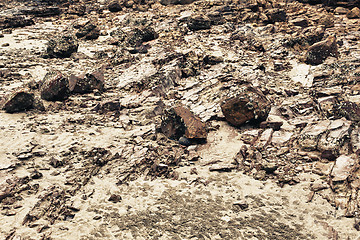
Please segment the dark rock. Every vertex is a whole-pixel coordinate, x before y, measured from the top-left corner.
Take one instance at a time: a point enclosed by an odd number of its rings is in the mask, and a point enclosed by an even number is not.
[[[22,14],[27,15],[32,15],[38,17],[44,17],[55,16],[61,14],[61,10],[59,7],[55,6],[38,6],[34,7],[31,7],[22,9],[21,12]]]
[[[100,91],[104,91],[104,76],[102,71],[95,71],[91,73],[87,73],[84,75],[77,76],[73,75],[70,75],[69,80],[69,90],[74,93],[81,93],[79,94],[88,93],[93,91],[96,89]]]
[[[266,120],[267,116],[270,111],[270,102],[260,90],[251,86],[246,86],[241,89],[241,91],[234,96],[229,97],[223,101],[220,106],[225,117],[228,122],[235,126],[239,126],[251,120]]]
[[[65,58],[70,57],[72,53],[77,52],[78,48],[78,44],[76,40],[73,36],[69,35],[60,35],[62,36],[57,36],[49,40],[47,44],[47,52],[48,56],[56,58]]]
[[[205,64],[206,64],[214,65],[222,62],[225,60],[220,56],[206,55],[203,60]]]
[[[359,122],[360,120],[360,109],[359,105],[353,102],[347,101],[343,101],[334,107],[335,109],[334,111],[336,112],[335,115],[342,116],[349,120]]]
[[[131,31],[128,36],[126,40],[127,44],[128,44],[131,46],[138,46],[142,44],[143,42],[147,42],[155,39],[159,36],[158,35],[153,28],[149,27],[144,27],[142,28],[136,28]]]
[[[230,172],[235,169],[236,169],[236,166],[235,165],[223,164],[216,164],[212,166],[209,169],[209,171],[226,172]]]
[[[162,122],[160,128],[161,132],[166,136],[171,139],[178,139],[183,136],[190,139],[206,139],[207,135],[205,124],[201,122],[200,118],[192,114],[189,109],[181,105],[173,108],[166,112],[165,118]]]
[[[69,95],[68,79],[63,76],[61,72],[57,71],[49,71],[45,76],[40,88],[41,98],[45,100],[52,101],[61,101],[67,99]]]
[[[283,124],[283,122],[279,122],[263,121],[265,122],[261,122],[260,125],[261,128],[271,128],[276,131],[280,130],[280,129]]]
[[[336,38],[333,36],[329,36],[326,40],[316,43],[309,48],[306,54],[306,63],[313,65],[317,65],[323,63],[326,59],[326,58],[330,56],[337,57],[339,56],[338,49],[336,41]]]
[[[50,161],[50,165],[54,167],[55,168],[60,167],[64,165],[64,161],[62,160],[56,159],[58,158],[51,157],[49,161]]]
[[[193,31],[201,30],[210,29],[211,25],[211,20],[206,16],[201,15],[197,15],[189,18],[187,22],[188,28]]]
[[[245,201],[237,201],[239,202],[234,202],[233,205],[236,206],[240,207],[241,210],[245,210],[248,209],[249,206],[247,202]]]
[[[318,23],[319,25],[323,25],[325,28],[329,28],[334,27],[335,23],[334,25],[334,16],[332,15],[324,15],[326,16],[321,16],[321,18],[320,18]]]
[[[5,96],[0,105],[0,108],[4,110],[8,113],[12,113],[24,111],[30,109],[32,109],[34,104],[34,94],[30,93],[25,90],[18,90],[14,92],[7,96]]]
[[[31,173],[30,177],[33,179],[39,179],[44,175],[42,173],[36,170],[35,170]]]
[[[122,8],[120,4],[117,0],[113,1],[111,1],[108,6],[109,11],[112,12],[118,12],[122,10]]]
[[[272,8],[265,11],[265,13],[267,17],[267,22],[271,23],[280,22],[285,22],[287,19],[287,15],[285,10],[283,9],[276,8]]]
[[[24,16],[0,16],[0,29],[13,28],[18,28],[33,25],[34,23],[34,21],[32,19],[23,17]]]
[[[83,38],[87,40],[91,40],[96,39],[100,36],[100,31],[95,24],[89,21],[84,24],[85,25],[79,26],[79,30],[75,34],[77,38]]]
[[[184,137],[180,137],[179,140],[179,144],[186,146],[190,146],[192,143],[188,138]]]
[[[182,5],[189,4],[195,1],[196,0],[160,0],[160,2],[161,4],[166,6],[171,5]]]
[[[354,8],[350,11],[348,12],[346,16],[347,16],[347,18],[351,19],[360,18],[360,9],[357,7]]]
[[[308,27],[309,23],[307,19],[305,18],[298,18],[294,19],[288,22],[290,23],[294,25],[294,26],[298,26],[303,27],[303,28]]]
[[[117,203],[121,201],[122,199],[123,198],[119,195],[117,194],[113,194],[109,197],[108,201],[110,201],[114,203]]]

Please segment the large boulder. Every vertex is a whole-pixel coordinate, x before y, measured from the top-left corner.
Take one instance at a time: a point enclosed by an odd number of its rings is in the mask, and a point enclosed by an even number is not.
[[[336,41],[336,38],[333,36],[329,36],[326,40],[316,43],[311,46],[310,47],[306,53],[305,59],[306,63],[313,65],[317,65],[322,63],[330,56],[337,57],[339,56],[338,49]]]
[[[91,40],[96,39],[100,36],[100,31],[96,24],[95,24],[90,21],[86,21],[85,23],[81,24],[75,26],[75,28],[78,28],[78,30],[75,34],[77,38],[82,38],[87,40]]]
[[[29,26],[34,24],[34,21],[30,18],[26,18],[22,16],[0,16],[0,31],[1,29],[12,28],[17,28],[22,27]]]
[[[77,52],[78,48],[78,43],[75,38],[71,35],[61,35],[53,38],[48,41],[47,46],[47,50],[46,50],[49,57],[60,58],[65,58],[70,57],[72,53]]]
[[[63,74],[59,71],[49,71],[45,76],[42,83],[40,88],[41,98],[48,101],[60,101],[64,100],[68,98],[70,93],[68,85],[68,79],[62,75]]]
[[[210,29],[211,25],[211,21],[207,16],[201,15],[196,15],[188,18],[187,24],[189,29],[193,31],[201,30]]]
[[[254,87],[250,86],[246,86],[241,89],[239,93],[234,94],[234,96],[231,96],[222,101],[221,105],[221,109],[225,117],[228,122],[235,126],[239,126],[251,120],[256,120],[261,121],[266,120],[271,108],[269,100],[265,96],[260,90]]]
[[[347,18],[351,19],[360,18],[360,9],[358,7],[354,7],[351,11],[348,12],[346,16],[347,16]]]

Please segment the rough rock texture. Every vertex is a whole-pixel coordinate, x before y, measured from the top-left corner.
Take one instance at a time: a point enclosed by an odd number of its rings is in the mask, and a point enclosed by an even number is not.
[[[4,97],[4,98],[0,103],[0,108],[4,110],[9,113],[14,113],[24,111],[33,108],[34,104],[34,95],[25,90],[16,90],[16,91]]]
[[[69,90],[74,93],[88,93],[93,91],[96,89],[100,91],[104,91],[104,76],[102,71],[95,71],[91,73],[87,73],[80,76],[70,75],[69,78]]]
[[[242,88],[239,93],[235,93],[237,96],[230,97],[222,101],[221,106],[222,111],[225,117],[228,122],[235,126],[240,126],[245,123],[251,120],[266,120],[267,117],[270,110],[270,102],[260,90],[251,86]]]
[[[166,112],[166,115],[163,120],[161,124],[160,129],[162,133],[169,138],[174,139],[178,139],[183,136],[189,139],[206,139],[207,135],[205,124],[201,122],[199,117],[195,116],[191,113],[189,109],[183,106],[177,106],[172,108]]]
[[[69,35],[61,35],[53,38],[48,41],[47,47],[46,51],[47,51],[48,56],[56,58],[65,58],[70,57],[72,53],[77,52],[78,48],[78,44],[76,40],[73,36]]]
[[[316,43],[309,48],[306,54],[306,63],[312,64],[313,65],[317,65],[323,63],[326,59],[326,58],[330,56],[337,57],[339,56],[338,49],[336,41],[336,38],[333,36],[329,36],[326,40]]]
[[[358,239],[360,226],[360,127],[360,71],[359,18],[348,18],[353,8],[359,7],[359,0],[340,1],[314,0],[293,1],[279,0],[216,0],[179,1],[135,0],[118,1],[117,9],[109,9],[110,0],[9,0],[0,2],[0,99],[24,89],[33,95],[33,108],[13,114],[0,110],[0,239],[274,239]],[[57,101],[40,100],[43,90],[49,96]],[[67,76],[71,76],[69,86],[72,92],[65,87]],[[47,54],[48,39],[59,39],[52,42]],[[20,101],[23,94],[13,102],[30,103]],[[309,62],[304,57],[309,50]],[[56,36],[72,36],[67,39]]]
[[[49,71],[45,76],[41,84],[40,90],[41,96],[42,99],[50,101],[58,101],[63,100],[68,98],[69,94],[69,86],[68,79],[65,77],[63,75],[60,71]]]

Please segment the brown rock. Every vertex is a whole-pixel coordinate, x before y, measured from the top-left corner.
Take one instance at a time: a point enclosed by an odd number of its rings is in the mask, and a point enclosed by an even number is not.
[[[0,108],[4,110],[8,113],[12,113],[24,111],[33,108],[34,100],[34,94],[30,93],[25,90],[18,90],[6,96],[5,96],[0,105]]]
[[[339,56],[338,49],[336,41],[336,38],[333,36],[329,36],[326,40],[313,44],[308,50],[306,54],[306,63],[314,65],[316,65],[320,64],[324,62],[326,58],[330,56],[337,57]]]
[[[119,2],[120,1],[115,0],[113,1],[111,1],[108,6],[109,11],[112,12],[118,12],[122,10],[122,8]]]
[[[251,86],[246,86],[236,96],[225,99],[221,104],[221,108],[224,115],[227,121],[235,126],[239,126],[250,120],[265,120],[270,112],[270,103],[263,93],[258,89]]]
[[[52,101],[59,101],[67,99],[69,95],[68,80],[63,76],[61,72],[57,71],[49,71],[45,76],[40,88],[41,98],[45,100]]]
[[[346,16],[347,16],[347,18],[351,19],[360,18],[360,9],[358,7],[354,7],[351,11],[348,12]]]
[[[99,70],[100,71],[95,71],[91,73],[86,73],[88,74],[78,76],[72,75],[70,75],[69,80],[69,88],[71,92],[76,93],[82,93],[80,94],[92,92],[93,90],[98,89],[99,91],[103,91],[104,89],[104,77],[103,72]]]
[[[160,128],[161,132],[165,134],[168,138],[177,140],[183,136],[190,139],[204,139],[207,137],[207,133],[205,125],[200,119],[200,118],[192,114],[190,110],[184,106],[180,105],[170,109],[166,114],[166,118],[162,122]]]

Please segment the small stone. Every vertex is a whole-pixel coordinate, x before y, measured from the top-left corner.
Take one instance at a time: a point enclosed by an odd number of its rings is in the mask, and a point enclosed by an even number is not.
[[[349,10],[343,7],[336,7],[334,11],[336,13],[334,14],[340,15],[344,15],[348,13],[349,11]]]
[[[294,19],[288,22],[290,23],[294,25],[294,26],[298,26],[303,27],[303,28],[308,27],[309,24],[307,19],[305,18],[298,18]]]
[[[249,206],[247,202],[243,200],[244,201],[238,201],[233,203],[234,206],[236,206],[240,207],[241,210],[245,210],[248,209]]]
[[[260,123],[260,128],[264,128],[264,129],[268,128],[272,128],[275,131],[281,130],[280,129],[283,124],[283,122],[269,121],[265,121]]]
[[[39,179],[44,175],[42,173],[36,170],[32,172],[30,176],[32,179]]]
[[[122,199],[122,197],[118,194],[111,194],[111,195],[108,200],[109,201],[114,202],[112,203],[117,203],[121,201]]]
[[[69,90],[74,93],[80,93],[80,94],[92,92],[96,89],[100,90],[98,91],[103,91],[104,89],[104,76],[103,72],[99,70],[100,71],[95,71],[91,73],[88,73],[84,75],[76,76],[74,75],[70,75],[69,80]]]
[[[195,1],[196,0],[160,0],[160,2],[161,4],[166,6],[171,5],[182,5],[189,4]]]
[[[265,11],[266,16],[267,18],[267,22],[271,23],[280,22],[285,22],[287,19],[287,15],[285,10],[283,9],[276,8],[272,8]]]
[[[323,63],[326,59],[328,56],[337,57],[339,56],[338,49],[336,41],[336,38],[333,36],[329,36],[326,40],[316,43],[309,48],[306,54],[306,63],[313,65],[317,65]]]
[[[225,99],[221,104],[221,109],[225,117],[228,122],[235,126],[239,126],[251,120],[265,120],[270,112],[270,103],[263,93],[258,89],[251,86],[247,86],[240,91],[236,96]]]
[[[79,27],[78,25],[79,29],[75,34],[77,38],[83,38],[87,40],[91,40],[96,39],[100,36],[100,31],[97,26],[97,25],[91,22],[92,21],[87,21],[84,25],[80,26]]]
[[[67,99],[69,95],[68,80],[64,77],[60,71],[49,71],[45,76],[42,83],[40,88],[41,98],[48,101],[61,101]]]
[[[200,118],[192,114],[190,110],[184,106],[179,105],[166,112],[166,117],[162,122],[160,128],[161,132],[166,136],[171,139],[178,139],[184,136],[189,139],[206,139],[207,133],[205,125],[200,119]]]
[[[32,109],[34,105],[34,94],[30,93],[25,90],[18,90],[14,92],[4,97],[4,98],[0,104],[0,108],[4,110],[8,113],[14,113]]]
[[[211,21],[207,16],[199,15],[195,15],[197,16],[192,16],[188,19],[187,24],[189,29],[193,31],[201,30],[210,29],[211,25]]]
[[[179,140],[179,144],[186,146],[190,146],[192,143],[188,138],[184,137],[180,137]]]
[[[235,169],[236,169],[236,166],[231,164],[216,164],[212,166],[209,169],[209,171],[226,172],[230,172]]]
[[[62,36],[57,36],[49,40],[47,44],[47,52],[48,56],[55,58],[66,58],[70,57],[72,53],[77,52],[78,48],[78,44],[76,40],[73,36],[69,35],[60,35]]]
[[[360,9],[358,7],[354,7],[351,11],[348,12],[346,16],[347,16],[347,18],[351,19],[360,18]]]
[[[111,1],[108,6],[109,11],[112,12],[118,12],[122,10],[122,8],[119,2],[120,1],[114,0],[116,1]]]
[[[356,162],[352,157],[343,155],[339,157],[338,157],[332,170],[330,176],[332,177],[332,181],[343,181],[347,179],[350,175],[353,168]]]

